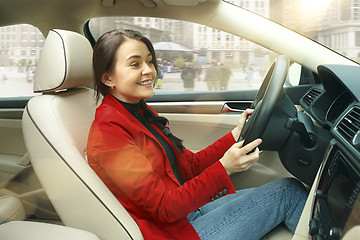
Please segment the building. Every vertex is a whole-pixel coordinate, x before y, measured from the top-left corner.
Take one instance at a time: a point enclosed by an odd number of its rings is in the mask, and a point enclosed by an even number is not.
[[[39,56],[44,42],[44,38],[40,31],[36,28],[31,25],[24,24],[18,25],[2,27],[0,29],[0,66],[27,66],[36,65]]]
[[[116,29],[122,31],[128,29],[132,29],[140,32],[147,37],[153,41],[157,41],[161,39],[163,31],[158,28],[158,26],[152,18],[128,17],[106,17],[102,18],[95,18],[90,21],[90,30],[96,40],[104,33]]]
[[[360,61],[360,0],[336,0],[322,1],[322,5],[316,5],[316,2],[312,1],[294,0],[290,1],[280,0],[271,0],[271,5],[277,7],[271,9],[270,16],[273,19],[286,26],[288,26],[296,31],[301,33],[310,38],[315,40],[348,57],[357,61]],[[306,2],[312,5],[304,5]]]
[[[319,26],[318,33],[314,39],[324,44],[346,56],[357,61],[360,61],[360,0],[332,0],[332,7],[328,9],[327,20],[325,23]]]
[[[201,25],[175,20],[144,17],[116,17],[112,18],[102,18],[91,20],[90,25],[91,30],[94,34],[96,40],[101,33],[114,29],[123,30],[129,28],[139,31],[150,39],[153,43],[161,41],[170,41],[178,43],[186,47],[194,50],[194,54],[183,56],[189,61],[196,61],[200,64],[205,64],[210,61],[214,60],[234,67],[243,66],[245,67],[253,62],[263,62],[267,56],[269,51],[242,38],[237,37],[231,34]],[[270,12],[269,5],[269,0],[259,0],[255,1],[245,0],[233,0],[229,2],[253,11],[268,18]]]
[[[202,25],[194,24],[193,31],[193,48],[199,52],[198,56],[195,56],[200,64],[205,64],[214,60],[228,65],[234,67],[246,67],[254,63],[258,65],[268,61],[269,51],[247,40],[222,31],[207,27]],[[268,17],[270,13],[269,0],[230,0],[229,2],[249,10],[263,16]]]

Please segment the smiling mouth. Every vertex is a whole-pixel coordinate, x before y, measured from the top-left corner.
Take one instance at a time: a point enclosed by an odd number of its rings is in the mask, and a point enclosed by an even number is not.
[[[152,86],[152,80],[145,80],[147,81],[138,82],[137,84],[141,86],[150,86],[148,85]]]

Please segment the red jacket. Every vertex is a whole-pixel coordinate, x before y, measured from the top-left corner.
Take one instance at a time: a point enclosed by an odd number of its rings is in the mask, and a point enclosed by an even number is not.
[[[210,201],[216,195],[224,189],[233,194],[235,190],[229,177],[219,160],[230,146],[236,142],[230,132],[202,151],[194,153],[186,149],[182,153],[173,148],[175,154],[178,161],[180,170],[186,182],[181,186],[175,177],[163,148],[153,135],[114,98],[107,94],[96,112],[95,119],[90,130],[87,151],[89,164],[136,221],[145,239],[200,239],[188,220],[187,215]],[[163,137],[173,146],[169,140],[157,127],[153,126],[159,133]]]

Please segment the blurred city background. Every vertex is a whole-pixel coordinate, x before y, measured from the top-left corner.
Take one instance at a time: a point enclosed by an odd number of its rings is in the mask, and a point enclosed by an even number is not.
[[[234,35],[201,25],[175,20],[155,18],[131,17],[109,17],[89,20],[89,28],[95,40],[104,33],[113,29],[134,29],[139,31],[150,39],[154,45],[162,74],[161,79],[156,87],[157,92],[181,91],[232,90],[248,88],[258,88],[266,72],[276,55],[272,52],[256,44]],[[323,44],[356,61],[360,60],[360,0],[294,0],[290,1],[282,0],[233,0],[229,2],[271,19]],[[32,83],[37,63],[45,38],[39,30],[29,25],[17,25],[0,27],[0,97],[25,96],[33,95],[32,90]],[[216,67],[226,69],[227,73],[221,76],[228,75],[228,79],[223,84],[209,88],[206,77],[206,71],[211,63],[215,63]],[[194,68],[192,84],[186,86],[184,82],[186,77],[183,71],[189,68]]]

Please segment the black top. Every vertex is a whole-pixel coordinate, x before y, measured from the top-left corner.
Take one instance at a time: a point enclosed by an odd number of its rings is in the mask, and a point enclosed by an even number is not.
[[[158,141],[164,149],[168,159],[169,159],[170,164],[176,178],[181,185],[183,184],[183,180],[182,180],[176,157],[172,148],[168,142],[152,127],[140,113],[140,108],[138,103],[127,103],[120,100],[116,98],[140,123],[149,130]],[[168,129],[164,128],[164,132],[169,131]]]

